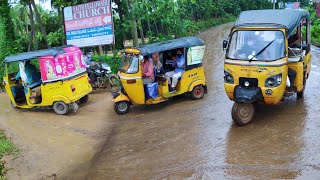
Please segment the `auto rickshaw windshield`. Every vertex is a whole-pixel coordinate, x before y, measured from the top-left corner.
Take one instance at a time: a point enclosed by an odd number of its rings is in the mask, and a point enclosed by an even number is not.
[[[120,64],[120,69],[119,67],[120,72],[122,72],[130,74],[137,73],[139,69],[139,60],[137,55],[127,54],[125,54],[122,59],[121,63]]]
[[[272,30],[265,31],[259,30],[260,31],[246,30],[237,30],[232,35],[227,54],[227,58],[241,60],[252,60],[271,61],[279,59],[285,57],[285,41],[284,35],[282,31]]]

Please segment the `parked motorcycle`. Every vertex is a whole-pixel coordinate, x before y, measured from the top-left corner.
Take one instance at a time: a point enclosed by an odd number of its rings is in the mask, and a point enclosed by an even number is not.
[[[108,64],[104,63],[96,62],[92,62],[93,65],[89,68],[93,71],[94,75],[95,78],[92,80],[90,80],[91,85],[94,90],[95,90],[98,88],[103,89],[107,88],[112,92],[118,92],[120,89],[120,83],[119,79],[116,75],[112,74],[111,68]]]

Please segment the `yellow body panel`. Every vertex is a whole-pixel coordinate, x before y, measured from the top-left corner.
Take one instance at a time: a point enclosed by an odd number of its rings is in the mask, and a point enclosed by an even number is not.
[[[113,102],[127,101],[130,102],[130,99],[125,95],[121,94],[118,96],[114,99],[113,98]]]
[[[237,85],[239,85],[239,77],[252,78],[258,78],[258,85],[261,89],[265,105],[266,104],[278,104],[282,98],[285,92],[286,88],[286,84],[288,73],[288,67],[296,71],[296,77],[294,82],[293,87],[295,87],[297,92],[301,92],[304,87],[303,81],[304,79],[304,75],[309,76],[311,67],[311,51],[305,55],[303,61],[300,62],[288,63],[288,53],[284,59],[273,61],[260,61],[254,62],[253,60],[250,64],[248,61],[232,60],[225,59],[224,70],[232,75],[235,83],[224,83],[226,93],[230,100],[235,100],[234,94],[234,90]],[[282,73],[282,82],[279,86],[271,88],[272,87],[265,87],[265,83],[267,78],[275,75]],[[285,35],[285,30],[281,29],[254,27],[247,27],[245,28],[234,28],[233,31],[240,30],[282,30]],[[266,90],[270,90],[271,89],[273,93],[270,95],[266,94]],[[287,38],[285,42],[286,49],[288,49],[288,43]]]
[[[118,74],[120,78],[122,85],[124,89],[127,94],[127,96],[123,94],[114,99],[114,102],[123,101],[127,101],[131,102],[135,104],[156,104],[165,101],[169,98],[175,96],[189,92],[191,92],[195,86],[200,85],[206,86],[206,82],[205,77],[204,70],[203,66],[198,67],[190,70],[186,70],[183,74],[180,81],[178,81],[175,92],[169,92],[168,80],[162,81],[158,80],[158,91],[159,97],[154,99],[149,99],[145,100],[145,95],[143,82],[142,80],[141,63],[140,63],[138,72],[134,74],[128,74],[119,72]],[[134,49],[132,49],[128,52],[134,52]],[[132,80],[136,80],[133,84]]]
[[[62,101],[68,104],[76,101],[88,94],[92,91],[92,87],[91,87],[87,73],[76,76],[73,78],[68,80],[58,81],[54,82],[42,83],[40,87],[41,91],[41,96],[42,100],[41,103],[36,104],[32,104],[29,100],[31,93],[31,89],[29,88],[25,90],[25,94],[27,102],[27,104],[20,105],[16,104],[12,93],[10,88],[16,84],[8,79],[12,78],[8,76],[8,72],[6,69],[6,76],[3,78],[6,83],[5,87],[8,95],[12,103],[16,106],[20,108],[31,108],[37,106],[52,106],[54,102],[58,101]],[[71,89],[71,85],[76,89],[73,93]]]
[[[281,100],[284,93],[286,87],[287,73],[287,66],[285,65],[277,67],[257,66],[247,66],[235,65],[225,64],[225,71],[229,72],[233,76],[234,80],[234,84],[224,83],[225,87],[225,90],[228,96],[231,100],[234,100],[234,94],[233,96],[235,86],[240,84],[239,83],[239,78],[241,77],[252,78],[257,78],[258,80],[258,85],[261,89],[264,100],[266,104],[276,104]],[[282,83],[277,87],[265,87],[265,81],[270,77],[279,74],[282,73]],[[267,89],[270,89],[274,92],[270,95],[267,95],[266,92]]]

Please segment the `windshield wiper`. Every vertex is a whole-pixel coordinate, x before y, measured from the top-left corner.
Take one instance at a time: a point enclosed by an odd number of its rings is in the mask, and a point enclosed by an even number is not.
[[[249,60],[250,63],[253,59],[254,58],[256,57],[266,50],[274,41],[275,40],[273,40],[269,43],[255,55]]]

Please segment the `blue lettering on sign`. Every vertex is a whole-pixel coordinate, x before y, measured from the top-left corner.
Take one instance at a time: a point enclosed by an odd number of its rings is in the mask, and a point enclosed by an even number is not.
[[[110,35],[113,33],[112,30],[112,25],[107,25],[103,26],[98,26],[90,28],[81,29],[68,31],[66,32],[66,36],[67,40],[71,40],[78,39],[94,37],[101,36]]]

